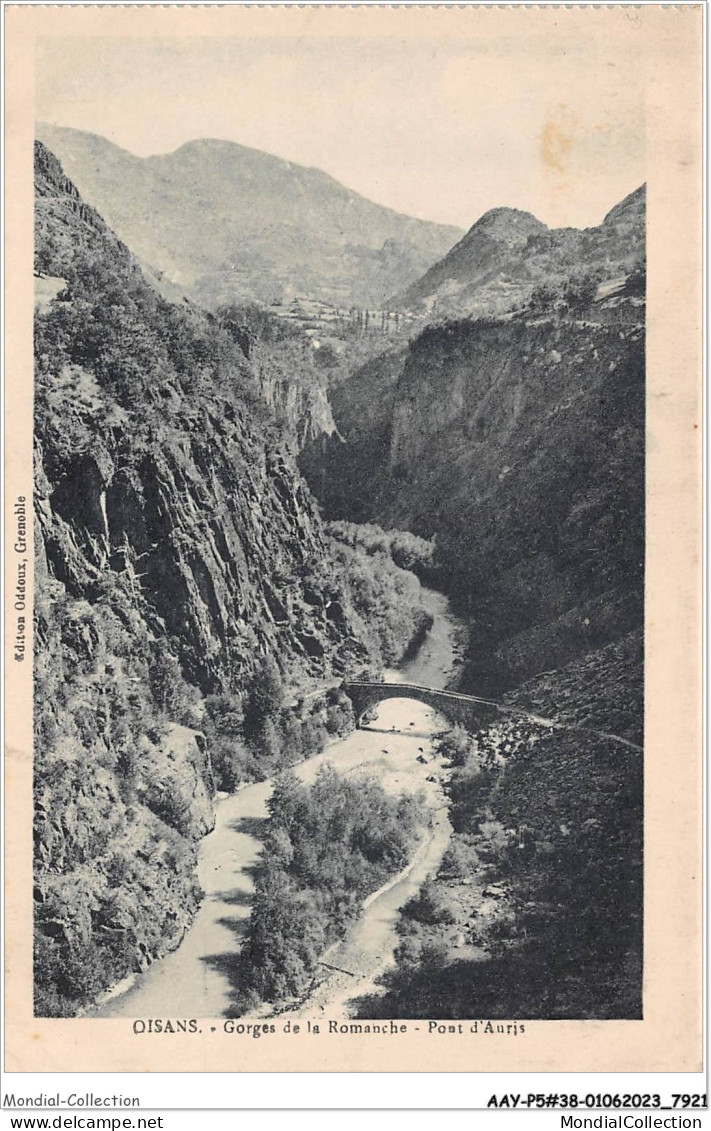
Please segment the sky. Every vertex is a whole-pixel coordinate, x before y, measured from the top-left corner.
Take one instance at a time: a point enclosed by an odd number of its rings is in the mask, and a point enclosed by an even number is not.
[[[208,137],[232,140],[324,171],[368,198],[414,216],[469,228],[483,212],[498,205],[526,209],[551,226],[587,226],[598,224],[610,208],[645,180],[642,76],[633,27],[606,43],[603,38],[574,39],[557,34],[453,39],[308,38],[51,38],[39,42],[36,73],[36,119],[97,133],[139,156],[168,152],[193,139]]]

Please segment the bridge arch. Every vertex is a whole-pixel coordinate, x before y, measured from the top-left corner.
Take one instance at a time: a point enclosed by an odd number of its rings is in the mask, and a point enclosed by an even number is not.
[[[351,700],[356,718],[356,726],[360,727],[362,718],[366,711],[387,700],[396,698],[411,699],[422,702],[436,710],[450,722],[462,725],[470,729],[478,727],[488,722],[503,710],[494,702],[474,697],[412,684],[360,681],[344,681],[341,687]]]

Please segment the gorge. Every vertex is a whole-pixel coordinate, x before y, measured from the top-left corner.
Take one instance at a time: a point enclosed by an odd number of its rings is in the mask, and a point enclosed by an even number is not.
[[[641,990],[641,785],[644,535],[644,193],[634,193],[587,235],[588,270],[575,269],[583,238],[531,230],[511,242],[507,217],[485,218],[449,253],[458,232],[426,232],[412,280],[393,268],[413,292],[387,337],[385,317],[307,327],[216,286],[211,310],[202,309],[206,273],[185,298],[172,258],[146,264],[150,248],[124,245],[43,144],[36,143],[35,500],[35,1011],[43,1017],[83,1014],[224,1016],[265,1009],[330,1007],[352,1017],[358,995],[374,1010],[467,1017],[484,1002],[494,1016],[638,1016]],[[284,905],[304,916],[310,951],[297,962],[286,946],[282,997],[245,998],[239,957],[246,931],[257,954],[249,899],[265,900],[267,883],[283,885]],[[384,674],[399,681],[497,701],[493,717],[468,722],[465,734],[411,699],[386,701],[364,729],[353,731],[363,707],[347,688],[375,684]],[[315,837],[312,858],[268,798],[293,796],[306,814],[327,762],[355,794],[333,792],[332,852]],[[488,271],[518,272],[513,309],[481,291],[476,273],[439,318],[418,299],[455,273],[460,284],[481,251],[484,229]],[[604,915],[596,927],[571,894],[583,883]],[[496,902],[495,930],[475,928],[470,890],[479,907]],[[96,192],[105,192],[111,164],[95,138],[89,149],[101,167]],[[553,1001],[547,974],[531,979],[531,968],[565,973],[565,993]],[[365,800],[357,829],[337,814],[359,792]],[[325,962],[358,974],[352,983],[313,974]],[[434,965],[445,972],[439,1000],[423,991]],[[396,290],[390,278],[362,296],[372,306]],[[567,787],[585,773],[588,793],[572,809]],[[308,298],[340,302],[324,275]],[[577,925],[573,943],[552,927],[568,917]],[[487,990],[471,965],[492,969],[499,971]],[[520,995],[502,988],[513,968],[519,971]],[[121,176],[145,176],[114,154]],[[377,813],[393,835],[376,837]]]

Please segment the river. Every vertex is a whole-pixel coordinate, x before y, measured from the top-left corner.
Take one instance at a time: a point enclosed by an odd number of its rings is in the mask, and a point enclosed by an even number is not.
[[[375,989],[375,978],[392,960],[397,938],[394,927],[399,909],[437,866],[446,847],[450,833],[440,781],[442,769],[433,758],[432,737],[442,726],[442,719],[423,704],[402,698],[381,703],[374,721],[294,768],[302,782],[312,782],[321,766],[328,761],[342,774],[375,776],[389,793],[423,789],[432,813],[432,826],[425,831],[409,867],[380,891],[371,896],[346,938],[324,955],[323,978],[301,1008],[301,1012],[329,1009],[329,1018],[349,1016],[349,999]],[[215,829],[200,843],[197,875],[205,896],[192,924],[177,949],[113,990],[94,1011],[93,1016],[219,1018],[233,1014],[230,969],[248,921],[253,884],[252,874],[262,848],[260,832],[267,815],[266,804],[272,789],[272,781],[250,784],[217,802]],[[433,616],[433,624],[414,658],[385,673],[385,679],[443,688],[452,680],[459,658],[460,624],[449,611],[446,597],[423,586],[423,602]]]

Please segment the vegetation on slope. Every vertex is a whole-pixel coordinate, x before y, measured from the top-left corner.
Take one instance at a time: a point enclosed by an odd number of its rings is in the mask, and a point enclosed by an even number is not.
[[[361,1000],[360,1016],[543,1018],[640,1018],[642,1006],[642,750],[631,743],[579,724],[604,724],[603,704],[607,701],[610,719],[621,719],[615,705],[638,695],[636,666],[623,670],[619,648],[616,665],[600,653],[526,688],[515,698],[548,709],[557,702],[560,717],[568,717],[568,695],[577,680],[576,722],[549,727],[523,716],[498,721],[470,735],[459,727],[443,736],[439,745],[452,770],[446,788],[454,833],[438,873],[402,911],[396,969],[384,975],[385,995]]]
[[[197,906],[200,894],[194,878],[197,839],[211,828],[213,783],[209,757],[197,733],[175,722],[192,697],[173,657],[156,649],[156,643],[137,612],[135,598],[121,582],[98,584],[90,600],[72,598],[47,576],[39,580],[36,593],[35,736],[35,1012],[40,1016],[71,1016],[91,1003],[101,990],[164,953],[178,941]]]
[[[329,523],[326,528],[335,538],[356,549],[362,550],[370,557],[377,557],[386,553],[399,568],[413,572],[418,576],[426,579],[432,575],[435,550],[435,544],[408,531],[394,530],[385,530],[377,524],[364,524],[348,522],[342,520]]]

